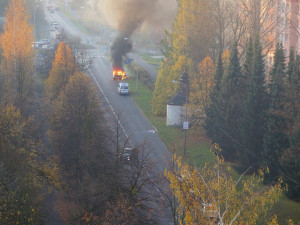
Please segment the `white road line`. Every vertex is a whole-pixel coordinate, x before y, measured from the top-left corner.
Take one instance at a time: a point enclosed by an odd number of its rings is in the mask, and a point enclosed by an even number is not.
[[[114,110],[107,97],[104,93],[104,92],[100,85],[96,79],[94,75],[90,69],[88,69],[88,71],[91,75],[96,83],[99,89],[103,95],[109,106],[115,117],[118,122],[118,123],[122,129],[128,140],[129,140],[130,144],[132,144],[130,139],[129,138],[129,137],[124,128],[122,124],[118,118]]]

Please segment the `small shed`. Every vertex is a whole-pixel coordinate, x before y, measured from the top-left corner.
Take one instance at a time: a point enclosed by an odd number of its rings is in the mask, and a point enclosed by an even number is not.
[[[186,97],[181,95],[178,93],[176,93],[174,97],[171,98],[167,105],[167,120],[166,125],[169,126],[181,126],[183,122],[183,116],[185,112],[184,109],[184,105],[186,101]]]
[[[181,75],[180,80],[180,86],[178,91],[170,100],[167,105],[167,116],[166,125],[169,126],[182,126],[183,123],[185,119],[186,114],[187,114],[186,110],[184,106],[188,103],[189,89],[189,82],[188,75],[186,72]]]

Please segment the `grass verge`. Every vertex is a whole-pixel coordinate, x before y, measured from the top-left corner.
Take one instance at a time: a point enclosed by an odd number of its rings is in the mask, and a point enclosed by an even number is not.
[[[151,64],[159,68],[160,67],[161,59],[159,58],[155,58],[145,53],[139,53],[140,56],[149,64]]]

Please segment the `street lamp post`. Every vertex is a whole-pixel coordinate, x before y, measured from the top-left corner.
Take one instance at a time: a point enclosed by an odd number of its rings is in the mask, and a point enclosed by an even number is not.
[[[136,69],[136,93],[138,90],[138,85],[139,73],[138,58],[138,54],[136,51],[136,63],[137,61],[136,66],[137,64]]]
[[[185,72],[181,75],[181,79],[180,80],[182,85],[181,90],[183,94],[185,97],[185,120],[183,124],[184,134],[184,158],[186,155],[186,148],[187,130],[189,129],[189,125],[187,111],[188,98],[189,92],[189,78],[187,73]]]
[[[189,78],[187,73],[185,72],[181,75],[180,80],[180,81],[173,80],[172,82],[175,83],[179,82],[180,84],[179,90],[178,92],[180,96],[185,97],[185,113],[184,120],[182,126],[182,127],[184,131],[184,158],[186,155],[187,130],[189,129],[188,112],[187,106],[188,102],[189,90]]]
[[[186,94],[185,105],[185,120],[183,124],[184,134],[184,158],[186,155],[186,143],[187,135],[187,131],[189,128],[189,123],[187,117],[187,109],[188,97]]]

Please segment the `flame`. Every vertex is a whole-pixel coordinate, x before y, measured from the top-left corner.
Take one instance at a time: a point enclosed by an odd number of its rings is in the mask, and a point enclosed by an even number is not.
[[[115,68],[113,70],[113,76],[118,78],[122,80],[126,79],[126,72],[121,69]]]

